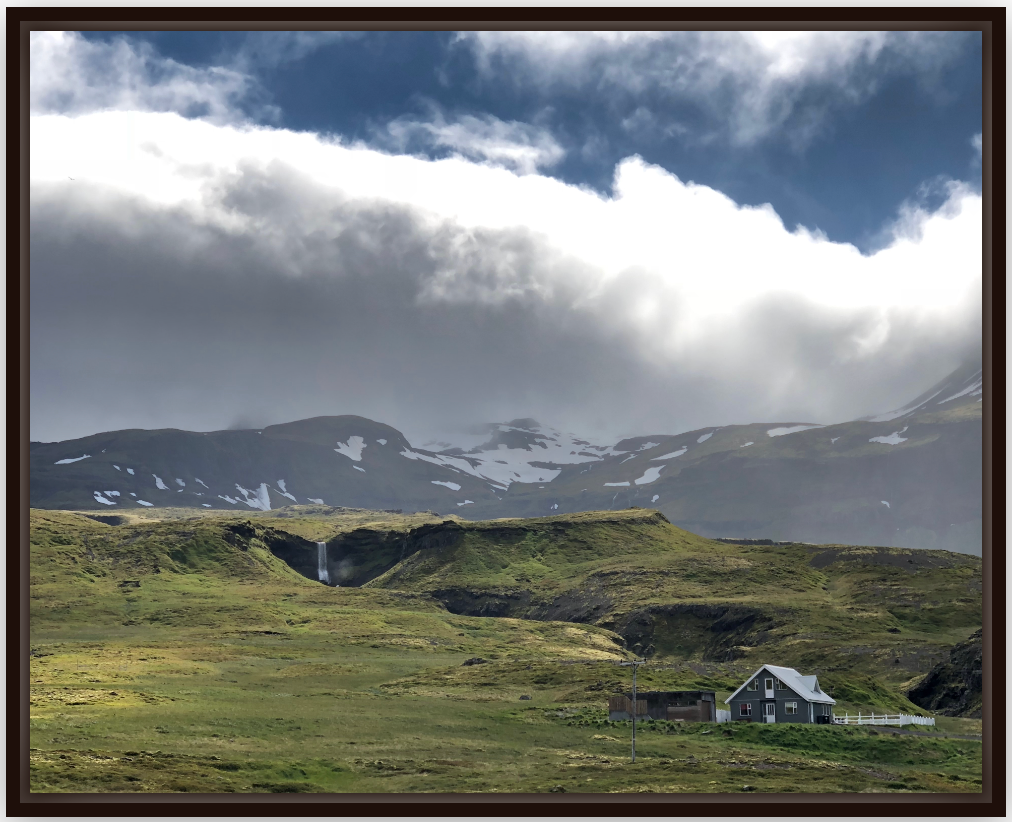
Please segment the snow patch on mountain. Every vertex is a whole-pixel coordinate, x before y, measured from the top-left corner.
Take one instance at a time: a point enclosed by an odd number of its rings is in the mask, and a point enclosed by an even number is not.
[[[316,498],[308,498],[309,501],[316,504],[322,505],[323,503],[322,499]]]
[[[203,481],[198,478],[194,477],[195,482],[196,482],[200,484],[207,489],[208,487]]]
[[[624,481],[625,482],[604,483],[604,487],[626,487],[630,486],[630,482]]]
[[[473,501],[465,499],[463,502],[456,503],[458,507],[469,504],[474,504]]]
[[[134,475],[135,471],[131,468],[127,468],[126,471],[127,469],[128,474],[133,475]]]
[[[652,503],[656,502],[659,498],[659,497],[660,496],[655,494],[652,498],[651,501]]]
[[[906,426],[898,432],[894,432],[886,436],[882,436],[870,438],[868,442],[874,442],[892,445],[895,445],[907,441],[908,438],[906,438],[899,436],[907,430],[908,426]]]
[[[973,396],[982,393],[982,377],[979,377],[972,381],[971,384],[955,394],[940,401],[936,404],[942,404],[963,396]],[[981,373],[978,371],[975,377]]]
[[[811,429],[825,427],[825,426],[818,424],[799,424],[799,425],[769,429],[767,433],[769,437],[776,437],[798,432]]]
[[[754,442],[750,441],[738,447],[742,448],[747,447],[754,445]]]
[[[680,450],[656,457],[650,459],[653,461],[665,460],[669,459],[676,458],[682,455],[687,452],[687,447],[683,446]]]
[[[280,494],[293,501],[293,502],[297,502],[296,498],[291,494],[287,491],[286,484],[284,479],[277,480],[277,484],[280,490]]]
[[[251,491],[236,483],[235,487],[243,496],[243,500],[249,507],[267,511],[271,510],[269,495],[268,489],[266,483],[261,483],[255,491]]]
[[[634,480],[636,485],[648,484],[658,479],[661,472],[666,467],[665,465],[648,468],[642,476]]]
[[[140,499],[137,499],[136,502],[140,505],[147,507],[153,507],[153,503]]]
[[[185,487],[185,483],[182,479],[178,478],[175,478],[175,482],[181,487]]]
[[[697,439],[697,443],[702,443],[706,441],[712,437],[714,432],[710,432],[701,436]]]
[[[76,458],[68,458],[60,460],[54,463],[57,465],[74,463],[75,462],[90,458],[91,455],[86,454]]]
[[[167,486],[164,483],[161,478],[154,474],[151,475],[155,478],[156,487],[161,490],[169,490]]]
[[[354,461],[360,461],[362,457],[362,451],[367,445],[362,437],[356,435],[349,437],[347,443],[337,442],[338,447],[333,450],[345,456]]]
[[[435,484],[443,486],[455,491],[459,491],[462,487],[458,484],[453,482],[433,480],[431,484]]]
[[[116,502],[108,499],[104,496],[98,491],[94,491],[94,497],[97,502],[107,505],[115,505]]]
[[[384,439],[377,439],[376,442],[382,445],[386,445],[388,440]]]
[[[888,508],[891,508],[891,506],[889,502],[884,500],[880,501],[880,502]]]
[[[119,466],[114,464],[113,467],[118,471],[120,471],[121,470]]]
[[[358,466],[351,466],[356,470],[357,470],[361,472],[365,472],[365,469]]]

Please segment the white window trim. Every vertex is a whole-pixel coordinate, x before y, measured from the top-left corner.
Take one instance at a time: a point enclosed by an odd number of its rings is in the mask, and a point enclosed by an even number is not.
[[[798,705],[797,701],[792,701],[788,702],[785,702],[785,714],[795,716],[793,715],[798,715]]]

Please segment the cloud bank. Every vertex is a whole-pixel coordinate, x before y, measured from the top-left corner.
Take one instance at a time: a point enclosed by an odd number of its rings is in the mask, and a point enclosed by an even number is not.
[[[801,229],[788,230],[770,206],[748,207],[633,156],[616,165],[611,193],[604,195],[539,174],[562,149],[535,127],[485,116],[399,121],[405,145],[420,135],[453,153],[436,161],[317,135],[244,124],[232,105],[245,88],[239,74],[182,67],[116,42],[96,51],[78,36],[47,36],[33,42],[31,144],[31,438],[53,441],[122,427],[216,429],[253,419],[265,424],[323,414],[361,413],[417,436],[479,422],[532,416],[547,424],[597,436],[677,432],[703,426],[751,422],[835,422],[898,407],[981,348],[981,195],[957,181],[944,182],[941,206],[911,205],[888,227],[874,255]],[[83,83],[72,84],[67,66],[82,67]]]

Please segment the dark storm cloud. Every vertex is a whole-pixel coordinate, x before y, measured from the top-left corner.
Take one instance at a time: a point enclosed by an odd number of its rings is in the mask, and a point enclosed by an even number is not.
[[[125,426],[223,428],[238,415],[276,421],[320,414],[358,413],[400,425],[425,426],[521,415],[533,406],[563,407],[570,397],[591,401],[601,388],[601,369],[611,373],[615,390],[629,392],[636,358],[566,319],[565,301],[531,302],[525,291],[538,277],[538,249],[532,239],[516,232],[480,232],[470,236],[446,226],[426,234],[405,209],[330,205],[326,211],[295,182],[248,178],[228,193],[228,201],[272,229],[235,236],[195,224],[181,213],[155,213],[125,201],[116,205],[114,222],[89,199],[51,201],[44,195],[34,198],[32,229],[32,320],[33,436],[54,439]],[[424,298],[449,268],[460,272],[474,295],[511,294],[503,302],[462,304]],[[505,253],[514,276],[502,284],[493,271]],[[292,229],[304,218],[316,226],[303,233]]]
[[[696,338],[693,349],[674,359],[644,345],[643,328],[629,321],[625,306],[651,287],[650,275],[630,273],[592,295],[587,292],[597,273],[590,264],[564,256],[529,230],[466,229],[395,205],[351,202],[276,163],[264,172],[247,171],[219,179],[216,195],[242,226],[225,229],[198,220],[182,209],[159,209],[85,185],[38,184],[33,187],[31,222],[31,438],[54,441],[124,427],[210,429],[254,421],[259,425],[325,414],[361,414],[414,434],[525,416],[577,432],[609,434],[672,433],[697,427],[764,420],[832,422],[898,405],[953,368],[964,349],[979,340],[979,317],[956,315],[945,328],[897,318],[886,358],[854,360],[854,341],[875,331],[871,311],[816,310],[799,299],[766,300]]]

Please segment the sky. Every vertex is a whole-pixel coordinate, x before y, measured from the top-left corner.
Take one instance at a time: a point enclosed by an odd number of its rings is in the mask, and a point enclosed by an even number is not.
[[[357,414],[398,427],[413,440],[478,424],[524,417],[599,440],[751,422],[839,422],[897,408],[982,349],[981,37],[973,32],[32,32],[30,39],[30,438],[52,442],[120,428],[218,429],[259,426],[319,415]]]

